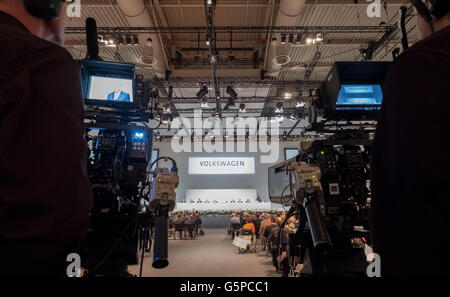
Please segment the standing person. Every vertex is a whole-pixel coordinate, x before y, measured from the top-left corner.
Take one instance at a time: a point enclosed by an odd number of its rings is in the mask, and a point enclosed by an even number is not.
[[[201,230],[202,221],[198,211],[196,213],[197,230],[197,235],[202,235],[204,234],[202,228]]]
[[[417,9],[417,27],[423,39],[405,51],[393,63],[384,83],[384,96],[373,148],[372,171],[371,231],[374,250],[380,257],[381,275],[398,277],[415,276],[450,276],[450,172],[450,139],[447,135],[450,124],[450,86],[449,82],[450,64],[450,0],[430,0],[432,6],[430,11],[420,0],[412,1]],[[425,135],[433,141],[424,145],[420,136]],[[421,244],[404,244],[412,240],[418,240]]]
[[[66,5],[60,1],[0,0],[0,272],[0,276],[32,276],[65,277],[68,254],[76,252],[88,226],[88,216],[92,206],[92,191],[87,172],[87,146],[84,136],[84,113],[78,68],[70,54],[62,47],[64,40],[64,24]]]
[[[256,233],[255,232],[256,239],[258,239],[261,237],[259,236],[260,234],[259,232],[261,224],[260,214],[256,212],[255,217],[253,221],[255,227]]]
[[[230,227],[232,235],[232,239],[234,239],[236,234],[235,235],[234,225],[237,224],[241,224],[241,222],[239,218],[236,214],[237,213],[232,213],[232,217],[230,219]]]

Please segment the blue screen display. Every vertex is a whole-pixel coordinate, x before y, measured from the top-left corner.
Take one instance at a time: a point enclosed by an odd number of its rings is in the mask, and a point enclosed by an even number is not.
[[[372,85],[355,85],[343,84],[341,87],[336,104],[336,110],[379,110],[381,106],[383,94],[382,90],[381,85],[376,84]]]
[[[136,141],[143,140],[144,138],[144,133],[142,132],[134,132],[133,135],[133,140]]]

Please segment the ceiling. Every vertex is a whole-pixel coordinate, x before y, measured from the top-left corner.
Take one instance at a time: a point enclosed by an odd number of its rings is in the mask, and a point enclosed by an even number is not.
[[[288,109],[295,106],[295,101],[282,99],[283,92],[290,91],[294,100],[300,97],[311,98],[310,89],[315,89],[320,81],[324,79],[335,61],[362,61],[361,48],[367,48],[369,43],[379,41],[385,31],[373,32],[359,32],[356,28],[396,25],[399,7],[407,4],[408,0],[387,0],[386,5],[381,10],[381,17],[369,18],[366,13],[369,2],[362,0],[307,0],[303,9],[296,19],[294,26],[315,27],[341,26],[340,32],[324,34],[324,40],[317,45],[295,44],[288,47],[287,53],[291,60],[277,75],[261,80],[261,70],[267,66],[267,49],[271,35],[263,30],[245,30],[250,27],[273,27],[279,6],[279,0],[217,0],[214,18],[215,28],[228,27],[240,27],[231,35],[227,32],[216,34],[216,45],[220,59],[217,69],[222,103],[226,103],[227,98],[226,87],[232,86],[238,95],[235,107],[223,112],[223,117],[234,117],[239,114],[237,110],[240,103],[244,103],[247,112],[239,116],[260,116],[269,108],[274,108],[277,102],[283,102]],[[200,34],[192,27],[205,28],[207,24],[203,0],[145,0],[146,7],[155,27],[170,28],[190,27],[190,30],[165,30],[169,32],[158,34],[164,48],[164,54],[170,75],[166,77],[158,76],[152,67],[142,63],[141,58],[144,45],[120,45],[113,47],[100,46],[100,57],[105,60],[130,62],[136,64],[136,72],[143,75],[148,80],[158,80],[158,87],[165,88],[167,92],[160,92],[160,105],[171,104],[173,113],[176,108],[177,113],[184,117],[192,117],[194,109],[200,108],[200,102],[196,95],[202,85],[207,85],[209,92],[206,98],[210,107],[204,111],[208,115],[213,113],[216,107],[213,81],[208,48],[205,43],[205,34]],[[99,28],[133,28],[115,0],[81,0],[81,17],[74,17],[66,20],[66,35],[65,46],[75,59],[83,59],[86,55],[86,40],[83,28],[87,17],[94,17]],[[400,34],[396,33],[375,52],[372,61],[392,61],[391,49],[400,46]],[[414,20],[407,23],[409,42],[414,44],[418,38]],[[296,122],[284,120],[281,124],[285,130],[290,130]],[[173,86],[173,95],[171,101],[166,97],[169,86]],[[300,133],[303,125],[297,125],[292,134]],[[231,64],[227,58],[231,55],[235,57],[235,62]],[[322,55],[312,65],[317,51]],[[194,62],[194,56],[199,56],[199,62]],[[311,73],[305,76],[309,65]]]

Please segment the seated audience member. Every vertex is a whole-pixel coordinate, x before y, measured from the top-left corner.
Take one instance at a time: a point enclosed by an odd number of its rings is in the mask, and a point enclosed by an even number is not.
[[[253,223],[252,217],[250,215],[247,219],[247,223],[243,226],[242,230],[251,230],[252,234],[252,238],[251,242],[252,242],[251,244],[254,250],[255,248],[256,241],[255,238],[255,227]]]
[[[242,227],[246,224],[248,216],[248,213],[247,212],[243,212],[240,219],[241,223],[241,227]]]
[[[248,217],[247,219],[247,223],[241,228],[244,230],[251,230],[253,235],[254,233],[255,235],[255,227],[253,223],[253,221],[251,217]]]

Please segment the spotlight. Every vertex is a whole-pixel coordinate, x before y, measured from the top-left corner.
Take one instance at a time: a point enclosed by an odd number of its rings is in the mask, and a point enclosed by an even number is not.
[[[323,40],[323,35],[320,33],[316,34],[316,36],[315,41],[318,42],[322,42]]]
[[[271,40],[271,46],[278,46],[278,42],[277,38],[273,37]]]
[[[139,45],[139,39],[137,35],[134,35],[133,40],[134,45]]]
[[[294,41],[294,36],[295,35],[291,34],[289,36],[289,43],[291,43],[291,45]]]
[[[105,38],[104,40],[103,35],[98,35],[98,42],[102,43],[106,43]]]
[[[280,102],[276,104],[275,114],[276,113],[283,113],[283,103]]]
[[[209,108],[208,101],[205,99],[204,98],[201,102],[201,107],[204,108]]]
[[[301,43],[303,38],[302,34],[297,34],[296,39],[296,43],[299,44]]]
[[[282,123],[284,119],[284,116],[280,115],[278,115],[277,118],[278,123]]]
[[[239,112],[244,113],[246,112],[246,109],[245,106],[246,108],[245,104],[241,103],[243,104],[240,104],[239,108]]]
[[[209,48],[210,44],[210,39],[209,35],[206,35],[206,46],[208,46]]]
[[[198,99],[203,99],[206,95],[208,93],[208,89],[207,86],[203,86],[200,90],[196,95]]]
[[[119,35],[118,38],[118,44],[120,45],[124,45],[124,39],[122,35]]]
[[[152,47],[152,38],[148,38],[146,42],[146,43],[148,47]]]
[[[114,47],[118,44],[116,44],[116,39],[114,37],[110,37],[109,39],[108,37],[108,41],[107,39],[105,45],[107,47]]]
[[[125,39],[127,45],[132,45],[132,40],[130,35],[127,35]]]
[[[286,91],[283,95],[284,99],[291,99],[292,97],[292,93],[288,91]]]
[[[301,100],[300,100],[296,102],[296,108],[301,108],[305,106],[305,103]]]
[[[287,35],[283,34],[281,36],[281,44],[284,44],[282,45],[286,44],[286,36]]]
[[[164,105],[163,109],[163,113],[166,114],[170,114],[171,112],[170,106],[168,105]]]
[[[314,39],[311,37],[307,37],[306,40],[306,44],[310,45],[314,43],[315,43],[315,39]]]
[[[236,60],[235,56],[230,54],[230,56],[228,56],[228,62],[229,66],[231,66],[235,64]]]

